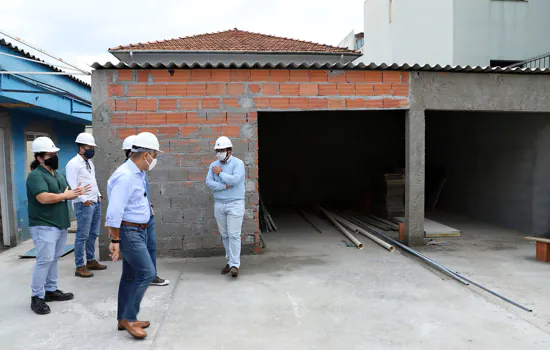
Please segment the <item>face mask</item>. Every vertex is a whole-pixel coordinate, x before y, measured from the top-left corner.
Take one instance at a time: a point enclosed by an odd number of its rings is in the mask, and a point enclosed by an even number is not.
[[[223,161],[225,160],[227,156],[227,152],[218,152],[220,153],[216,153],[216,155],[219,161]]]
[[[151,157],[152,159],[151,163],[148,162],[146,158],[146,163],[148,164],[149,168],[148,170],[150,171],[155,167],[157,163],[157,159]]]
[[[83,154],[86,159],[90,159],[93,158],[95,154],[95,150],[93,149],[89,149],[84,151],[86,152]]]
[[[54,155],[54,156],[44,161],[44,165],[48,166],[49,167],[54,170],[57,170],[59,166],[59,159],[57,155]]]

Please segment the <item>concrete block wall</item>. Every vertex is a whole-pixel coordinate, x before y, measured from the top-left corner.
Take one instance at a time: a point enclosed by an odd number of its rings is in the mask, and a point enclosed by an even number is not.
[[[439,208],[466,214],[480,220],[520,230],[528,234],[546,234],[550,228],[550,186],[547,181],[550,176],[550,166],[548,160],[550,156],[550,114],[459,112],[427,112],[427,142],[426,146],[427,166],[442,166],[446,168],[447,181],[440,197]]]
[[[222,135],[230,137],[234,144],[234,154],[245,162],[247,169],[247,207],[243,229],[243,244],[259,250],[258,136],[257,127],[258,111],[303,111],[407,109],[409,101],[409,73],[394,71],[358,71],[259,69],[157,69],[153,70],[95,70],[92,78],[94,119],[94,134],[107,143],[98,152],[105,170],[100,176],[100,186],[104,187],[109,176],[123,159],[120,148],[123,138],[146,130],[158,135],[164,154],[159,157],[159,165],[150,173],[152,202],[155,206],[159,255],[191,256],[223,253],[213,214],[213,197],[204,182],[209,164],[215,159],[213,145],[216,138]],[[100,249],[103,258],[107,257],[107,237],[102,235]]]

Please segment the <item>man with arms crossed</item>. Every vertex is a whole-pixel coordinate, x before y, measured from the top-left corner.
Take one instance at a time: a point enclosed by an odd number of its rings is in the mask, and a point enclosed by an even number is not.
[[[210,165],[206,180],[206,184],[214,193],[215,206],[214,211],[215,216],[226,253],[226,265],[222,270],[222,274],[226,274],[230,272],[232,277],[238,277],[240,270],[241,232],[242,225],[245,209],[245,167],[243,161],[237,158],[232,155],[232,144],[229,138],[223,136],[218,138],[215,144],[215,149],[217,160]]]

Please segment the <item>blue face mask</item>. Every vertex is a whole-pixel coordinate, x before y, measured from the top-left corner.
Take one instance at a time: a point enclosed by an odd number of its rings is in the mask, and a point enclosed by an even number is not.
[[[90,159],[93,158],[95,154],[95,150],[93,149],[89,149],[84,151],[86,152],[83,154],[86,159]]]

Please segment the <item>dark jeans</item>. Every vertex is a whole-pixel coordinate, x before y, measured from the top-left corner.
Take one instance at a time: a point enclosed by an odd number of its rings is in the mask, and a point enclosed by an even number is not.
[[[140,229],[136,227],[126,226],[121,226],[120,231],[120,249],[123,260],[122,273],[118,295],[118,305],[117,320],[125,319],[130,322],[136,321],[140,308],[140,304],[147,289],[156,276],[155,268],[147,247],[147,229]]]
[[[156,271],[156,246],[157,246],[156,242],[155,225],[154,216],[151,216],[149,223],[148,221],[147,234],[147,248]]]

